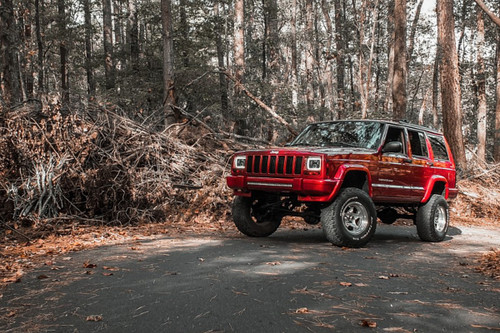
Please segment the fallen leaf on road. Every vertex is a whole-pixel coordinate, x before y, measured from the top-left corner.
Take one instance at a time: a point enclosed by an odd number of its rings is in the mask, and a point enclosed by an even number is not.
[[[105,276],[111,276],[114,274],[110,272],[103,272],[102,275]]]
[[[390,278],[387,276],[382,275],[378,277],[380,279],[387,280]]]
[[[364,327],[375,328],[377,327],[377,323],[376,322],[371,320],[365,320],[367,319],[360,321],[360,325]]]
[[[500,327],[491,327],[482,325],[472,324],[471,323],[471,327],[477,328],[488,329],[486,330],[500,331]]]
[[[119,268],[115,267],[113,267],[103,266],[102,268],[106,270],[113,271],[119,271]]]
[[[309,313],[309,311],[307,307],[304,307],[296,309],[295,313],[301,313],[301,314],[305,313]]]
[[[104,318],[100,315],[90,315],[86,317],[87,322],[88,321],[92,321],[96,322],[104,320],[102,319]]]
[[[339,284],[342,286],[348,287],[352,286],[352,283],[348,282],[340,282]]]
[[[276,266],[277,265],[281,265],[281,262],[277,261],[273,262],[266,262],[266,265]]]
[[[355,283],[354,285],[358,287],[367,287],[370,285],[363,283]]]
[[[97,265],[89,262],[87,261],[83,263],[83,267],[86,268],[93,268],[97,267]]]

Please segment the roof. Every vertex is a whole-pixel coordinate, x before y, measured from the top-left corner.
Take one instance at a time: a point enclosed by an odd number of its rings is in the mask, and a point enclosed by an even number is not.
[[[427,132],[438,135],[442,135],[442,133],[432,128],[419,125],[410,123],[408,121],[404,120],[397,121],[381,119],[344,119],[340,120],[325,121],[317,122],[314,123],[322,123],[345,122],[351,121],[362,122],[378,122],[397,126],[401,126],[413,129]]]

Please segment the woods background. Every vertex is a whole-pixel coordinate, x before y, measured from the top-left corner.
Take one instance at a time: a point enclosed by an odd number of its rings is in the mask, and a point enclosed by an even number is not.
[[[228,204],[222,184],[228,156],[244,142],[283,144],[309,121],[354,118],[379,118],[405,120],[442,130],[448,139],[459,167],[464,171],[472,165],[487,168],[487,163],[500,162],[500,7],[496,0],[394,0],[229,0],[225,1],[161,0],[36,0],[32,1],[0,0],[1,77],[0,108],[0,215],[3,220],[59,219],[76,216],[81,220],[125,222],[161,218],[188,204],[214,211]]]

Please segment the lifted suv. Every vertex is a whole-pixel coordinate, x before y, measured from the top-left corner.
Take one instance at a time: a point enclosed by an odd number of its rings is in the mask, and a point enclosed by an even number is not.
[[[301,216],[309,224],[321,223],[326,238],[336,246],[359,247],[365,245],[375,233],[378,216],[382,222],[390,224],[400,217],[412,217],[417,227],[419,237],[425,241],[438,242],[445,238],[449,224],[449,212],[447,199],[457,197],[455,164],[449,147],[443,135],[431,129],[399,122],[364,120],[350,120],[315,123],[311,124],[293,141],[284,148],[238,152],[232,158],[231,175],[227,177],[227,185],[234,190],[235,197],[232,208],[232,214],[235,225],[245,235],[259,237],[271,235],[279,226],[284,216]]]

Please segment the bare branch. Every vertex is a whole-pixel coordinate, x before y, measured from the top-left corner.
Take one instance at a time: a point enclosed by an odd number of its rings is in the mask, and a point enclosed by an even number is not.
[[[475,0],[475,1],[477,4],[490,18],[499,28],[500,26],[500,18],[497,16],[490,10],[489,9],[482,0]]]
[[[222,71],[222,73],[226,75],[229,79],[233,81],[238,88],[242,91],[258,105],[267,112],[278,122],[286,127],[290,133],[296,136],[298,135],[297,131],[283,118],[275,112],[272,108],[267,105],[260,99],[254,95],[240,82],[227,71]]]

